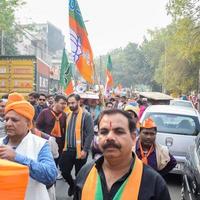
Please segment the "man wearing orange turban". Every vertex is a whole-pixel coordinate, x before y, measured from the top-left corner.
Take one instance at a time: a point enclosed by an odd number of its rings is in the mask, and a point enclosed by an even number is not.
[[[157,143],[156,141],[157,127],[153,120],[150,118],[146,118],[140,125],[140,131],[139,136],[137,140],[135,150],[138,157],[140,159],[144,162],[143,163],[150,166],[162,175],[164,175],[168,173],[175,167],[177,163],[175,159],[169,152],[166,146],[163,146]]]
[[[28,187],[26,193],[26,199],[31,200],[39,200],[43,199],[45,200],[49,200],[49,196],[45,185],[50,185],[54,183],[56,179],[57,175],[57,171],[50,149],[49,145],[47,141],[31,133],[30,129],[32,126],[32,122],[34,115],[34,108],[30,103],[25,100],[23,96],[17,93],[13,93],[8,96],[8,101],[5,108],[5,112],[6,128],[7,136],[0,140],[0,158],[5,159],[16,162],[29,167],[30,174]]]
[[[32,121],[35,114],[35,111],[33,106],[27,101],[24,98],[21,94],[17,93],[11,93],[8,98],[8,102],[6,103],[5,112],[6,113],[12,110],[29,120],[29,128],[32,128]]]

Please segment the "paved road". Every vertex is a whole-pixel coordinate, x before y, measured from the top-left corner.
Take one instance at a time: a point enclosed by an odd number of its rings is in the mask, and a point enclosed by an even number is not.
[[[181,177],[176,175],[169,175],[166,179],[169,189],[171,197],[172,200],[180,200],[181,183]],[[63,180],[58,180],[56,186],[56,190],[57,200],[70,200],[73,198],[70,198],[67,196],[68,186]]]
[[[166,180],[170,194],[172,200],[180,200],[181,196],[181,189],[182,177],[179,175],[170,174],[166,179]]]

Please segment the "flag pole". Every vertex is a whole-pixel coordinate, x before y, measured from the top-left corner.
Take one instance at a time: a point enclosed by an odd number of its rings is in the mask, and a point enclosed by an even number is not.
[[[102,100],[102,103],[105,108],[105,101],[104,96],[101,89],[100,84],[100,82],[97,75],[96,68],[95,64],[93,64],[94,68],[93,67],[94,71],[94,80],[98,81],[97,82],[97,84],[99,88],[99,99]]]

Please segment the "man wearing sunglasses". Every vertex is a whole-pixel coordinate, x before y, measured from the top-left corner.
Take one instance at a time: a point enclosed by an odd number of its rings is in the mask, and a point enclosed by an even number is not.
[[[39,96],[38,101],[38,105],[35,106],[35,113],[34,120],[35,122],[40,113],[43,109],[48,108],[47,103],[47,96],[46,95],[41,93]]]

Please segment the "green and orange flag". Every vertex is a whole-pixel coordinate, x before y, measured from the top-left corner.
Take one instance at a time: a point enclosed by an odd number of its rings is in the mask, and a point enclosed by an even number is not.
[[[108,58],[106,72],[106,81],[105,90],[107,94],[113,85],[114,84],[112,74],[112,64],[111,57],[109,54]]]
[[[73,90],[72,74],[72,64],[68,62],[67,56],[65,50],[65,48],[63,51],[61,67],[60,74],[60,83],[64,89],[65,94],[69,95],[69,94],[73,93],[74,89]]]
[[[82,77],[89,83],[94,83],[94,81],[93,76],[94,72],[93,53],[88,39],[88,35],[79,6],[77,0],[69,0],[69,15],[70,35],[71,46],[72,56],[73,60],[77,67]]]

